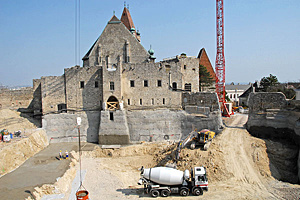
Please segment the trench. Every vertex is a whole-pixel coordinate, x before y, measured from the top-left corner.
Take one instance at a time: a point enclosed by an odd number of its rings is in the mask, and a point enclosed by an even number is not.
[[[269,165],[272,176],[278,180],[295,184],[300,184],[298,173],[300,173],[300,166],[298,166],[298,160],[299,156],[300,144],[299,138],[293,130],[285,128],[262,127],[254,126],[247,130],[252,136],[263,139],[265,141],[270,164]]]

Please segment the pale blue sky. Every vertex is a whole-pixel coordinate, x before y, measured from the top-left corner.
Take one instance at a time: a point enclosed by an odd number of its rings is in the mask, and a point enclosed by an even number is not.
[[[300,81],[300,0],[224,0],[225,12],[225,47],[226,69],[226,82],[252,82],[270,74],[276,75],[281,82],[294,81]],[[0,84],[12,86],[21,85],[32,85],[32,79],[36,79],[42,76],[62,76],[64,68],[75,66],[75,41],[74,37],[75,0],[0,0],[0,69],[1,75]],[[184,52],[191,56],[197,56],[201,48],[205,48],[214,68],[216,53],[216,43],[215,0],[198,0],[184,1],[172,0],[132,1],[126,0],[135,25],[141,32],[142,45],[148,50],[151,44],[154,50],[157,61],[180,54]],[[80,57],[82,58],[103,30],[115,11],[116,16],[120,18],[125,2],[121,0],[81,0],[81,31]]]

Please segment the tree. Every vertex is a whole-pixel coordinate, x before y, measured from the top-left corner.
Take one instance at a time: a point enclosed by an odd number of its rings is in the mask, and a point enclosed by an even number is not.
[[[263,77],[260,82],[261,87],[262,85],[262,90],[265,92],[267,92],[271,87],[279,84],[277,77],[271,74],[270,75],[269,77]]]
[[[209,73],[211,72],[208,72],[206,67],[202,65],[199,65],[199,90],[202,91],[203,89],[203,87],[207,87],[212,85],[214,82],[214,80],[211,74]]]

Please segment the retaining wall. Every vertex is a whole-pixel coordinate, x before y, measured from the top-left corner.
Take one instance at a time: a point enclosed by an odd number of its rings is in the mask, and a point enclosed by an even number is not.
[[[115,123],[113,120],[109,120],[109,111],[102,111],[102,113],[108,113],[104,116],[108,119],[101,118],[101,122],[99,136],[99,143],[104,144],[109,140],[103,138],[118,134],[123,136],[124,142],[128,134],[131,142],[144,141],[153,141],[176,140],[180,140],[189,134],[192,130],[196,128],[199,130],[206,128],[219,132],[222,126],[222,120],[220,111],[209,112],[205,115],[190,114],[183,110],[176,110],[162,109],[160,110],[141,110],[123,111],[113,112]],[[123,131],[119,131],[118,127],[122,127],[129,127],[123,129]],[[124,131],[128,130],[128,133]]]
[[[73,114],[66,113],[56,114],[49,114],[44,116],[42,120],[42,125],[46,132],[50,143],[63,142],[78,142],[78,134],[77,117],[81,117],[82,121],[81,122],[80,131],[81,141],[84,141],[96,143],[98,142],[98,135],[100,119],[100,111],[86,111],[84,112],[80,112]]]
[[[247,125],[248,130],[251,132],[256,132],[260,136],[268,138],[283,138],[288,139],[294,142],[299,147],[298,166],[298,179],[300,180],[300,100],[293,100],[287,101],[283,93],[251,93],[248,100],[249,110],[249,115]],[[259,131],[260,129],[265,131],[261,132]],[[262,129],[259,127],[265,127]]]

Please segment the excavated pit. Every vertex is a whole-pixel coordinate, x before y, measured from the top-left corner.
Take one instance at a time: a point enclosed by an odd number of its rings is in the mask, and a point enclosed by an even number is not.
[[[278,129],[271,127],[253,127],[248,130],[250,134],[256,137],[260,138],[264,140],[267,148],[267,151],[270,162],[270,169],[272,176],[278,180],[295,184],[300,184],[300,179],[299,181],[298,173],[300,166],[298,166],[298,161],[300,146],[298,137],[293,130],[288,129],[284,128],[278,128]]]

